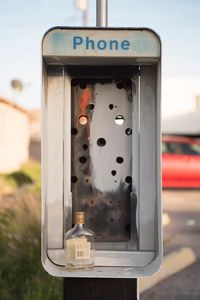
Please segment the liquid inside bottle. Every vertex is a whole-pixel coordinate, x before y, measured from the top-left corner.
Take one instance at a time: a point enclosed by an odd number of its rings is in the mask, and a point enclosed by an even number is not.
[[[76,212],[75,215],[75,225],[73,228],[66,232],[65,239],[65,255],[66,265],[67,269],[71,270],[90,269],[94,267],[94,233],[90,230],[85,228],[84,225],[84,213],[82,212]]]

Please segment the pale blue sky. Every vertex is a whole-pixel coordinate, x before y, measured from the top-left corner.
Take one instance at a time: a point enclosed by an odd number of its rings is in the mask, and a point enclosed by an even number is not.
[[[41,62],[40,54],[41,40],[44,33],[48,28],[58,25],[69,26],[81,26],[81,13],[75,10],[74,4],[74,0],[36,0],[32,1],[24,0],[0,0],[0,94],[2,96],[16,100],[21,104],[27,107],[40,107],[41,75]],[[120,27],[149,27],[155,30],[161,37],[163,48],[163,80],[167,77],[200,77],[200,0],[141,0],[137,1],[133,0],[108,0],[109,6],[108,14],[109,18],[109,26]],[[14,94],[10,87],[10,81],[15,78],[20,79],[25,85],[24,91],[18,95]],[[95,26],[96,20],[95,0],[88,0],[89,8],[88,26]]]

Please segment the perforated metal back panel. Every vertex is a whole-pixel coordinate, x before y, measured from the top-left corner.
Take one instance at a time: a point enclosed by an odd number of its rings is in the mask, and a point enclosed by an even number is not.
[[[123,79],[97,78],[93,79],[85,78],[73,78],[71,83],[72,87],[72,118],[71,123],[72,141],[72,157],[71,174],[72,200],[73,212],[81,210],[86,212],[86,225],[94,231],[96,235],[96,241],[106,242],[115,241],[126,241],[130,240],[131,222],[132,173],[132,91],[135,82],[130,79]]]

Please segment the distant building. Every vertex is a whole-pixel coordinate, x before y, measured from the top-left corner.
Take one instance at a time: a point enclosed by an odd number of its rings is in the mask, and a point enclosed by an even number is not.
[[[170,118],[164,119],[162,122],[162,133],[164,134],[183,135],[192,136],[196,136],[200,137],[200,110],[198,111],[194,111],[183,114],[178,116],[174,116]]]
[[[0,98],[0,173],[4,173],[11,172],[20,168],[21,164],[27,161],[29,157],[29,151],[28,151],[30,139],[30,129],[29,118],[28,114],[26,110],[20,106],[12,102],[2,98]]]
[[[41,111],[37,109],[33,109],[35,110],[29,110],[30,131],[30,136],[29,155],[30,159],[37,160],[41,160]]]
[[[165,134],[171,134],[200,136],[200,78],[169,78],[163,80],[162,113],[162,132]]]

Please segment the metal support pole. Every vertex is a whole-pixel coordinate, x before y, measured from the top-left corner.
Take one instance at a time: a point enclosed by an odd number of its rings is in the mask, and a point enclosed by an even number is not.
[[[88,21],[88,13],[86,9],[83,13],[83,26],[86,27],[88,22],[87,19]]]
[[[64,300],[138,300],[137,295],[137,280],[135,279],[103,278],[64,278]]]
[[[96,0],[96,26],[99,27],[107,27],[108,23],[107,5],[107,0]]]

